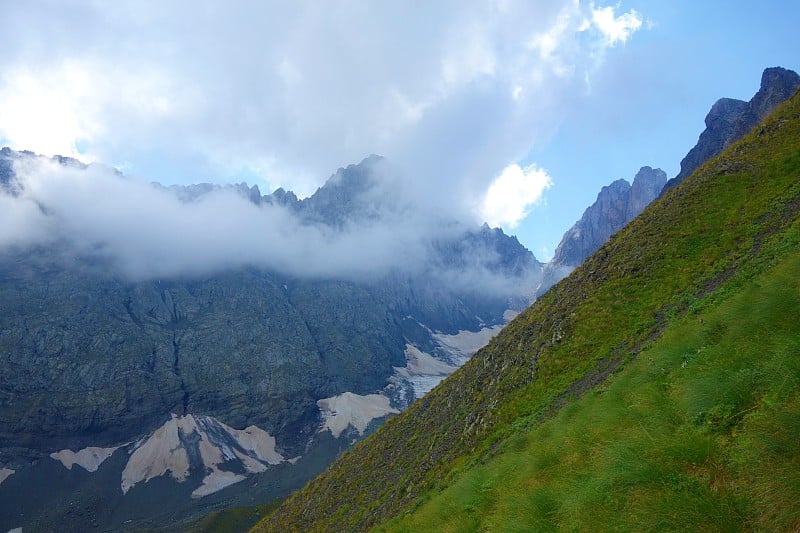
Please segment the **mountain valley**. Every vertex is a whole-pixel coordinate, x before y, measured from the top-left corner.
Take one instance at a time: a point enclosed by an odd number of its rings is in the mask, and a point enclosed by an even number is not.
[[[654,453],[676,455],[658,474],[669,498],[686,488],[715,510],[707,515],[734,528],[791,528],[793,484],[769,484],[770,469],[755,470],[763,490],[787,492],[780,509],[771,517],[744,487],[755,446],[770,446],[761,419],[782,406],[794,413],[797,375],[788,354],[795,331],[777,318],[775,337],[788,348],[772,350],[753,376],[726,374],[722,381],[739,395],[703,388],[727,362],[723,351],[744,340],[729,334],[725,317],[734,316],[750,329],[764,331],[772,323],[743,320],[748,298],[792,312],[797,302],[782,292],[797,261],[797,97],[779,107],[800,85],[797,73],[777,68],[765,70],[760,90],[750,102],[720,99],[706,118],[707,127],[671,181],[662,170],[642,166],[631,183],[620,179],[601,189],[596,201],[564,235],[552,261],[543,264],[515,238],[497,229],[424,213],[396,188],[385,160],[374,155],[336,172],[305,200],[282,188],[263,196],[257,186],[208,184],[135,187],[119,171],[62,157],[50,159],[5,148],[0,152],[0,194],[7,205],[29,207],[41,231],[31,242],[0,242],[0,504],[0,524],[29,531],[94,527],[103,530],[213,529],[241,513],[240,529],[271,512],[256,530],[289,531],[464,529],[508,529],[505,516],[523,516],[530,529],[585,528],[595,512],[612,528],[615,518],[590,498],[606,490],[615,509],[629,506],[635,491],[651,490],[626,469],[613,475],[560,453],[595,454],[607,464],[626,450],[600,445],[631,434],[614,402],[637,402],[655,410],[633,387],[652,388],[654,380],[687,396],[681,399],[659,390],[661,402],[677,402],[680,420],[636,418],[643,432],[629,437],[637,454],[652,430],[681,434],[703,450],[685,450],[655,438]],[[203,236],[164,233],[167,246],[142,244],[141,233],[110,227],[84,241],[74,229],[78,190],[43,187],[63,172],[91,184],[157,200],[161,210],[215,216],[221,206],[264,218],[269,229],[308,237],[308,245],[287,253],[259,249],[259,236],[245,236],[205,265]],[[680,528],[706,520],[694,509],[685,523],[659,515],[655,490],[641,504],[656,522],[634,522],[635,528]],[[755,347],[747,345],[731,364],[752,368]],[[162,215],[144,211],[135,220],[145,229],[160,225]],[[769,449],[778,465],[796,460],[790,452]],[[573,478],[555,476],[549,464],[581,472]],[[771,387],[779,366],[787,370],[785,385]],[[684,378],[680,370],[700,365],[697,378]],[[606,489],[575,489],[588,480]],[[725,490],[715,488],[724,475],[732,480]],[[539,476],[535,489],[519,476]],[[794,427],[782,417],[777,433]],[[725,445],[738,450],[736,458],[721,451]]]

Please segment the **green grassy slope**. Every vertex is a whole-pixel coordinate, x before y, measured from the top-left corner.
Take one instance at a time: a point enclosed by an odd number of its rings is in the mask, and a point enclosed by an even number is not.
[[[737,328],[713,314],[739,312],[722,308],[750,290],[768,268],[782,273],[800,245],[800,98],[796,95],[757,129],[657,201],[572,274],[511,323],[464,367],[373,435],[336,460],[327,471],[289,499],[256,528],[260,531],[339,531],[368,529],[412,508],[419,511],[406,528],[422,526],[456,530],[473,528],[504,529],[511,524],[491,521],[512,513],[525,513],[532,525],[573,527],[604,513],[613,521],[615,508],[636,516],[636,474],[647,484],[657,478],[664,449],[645,447],[646,435],[655,431],[678,463],[695,446],[687,464],[706,466],[681,470],[670,483],[684,484],[711,507],[728,505],[741,520],[728,522],[733,528],[762,518],[733,486],[718,500],[705,497],[719,492],[714,485],[727,486],[727,479],[718,480],[702,454],[717,457],[707,446],[723,447],[736,429],[761,411],[752,407],[767,397],[789,409],[795,400],[782,392],[764,393],[762,377],[738,378],[745,400],[725,397],[724,376],[715,377],[713,364],[725,369],[726,361],[708,363],[704,389],[680,380],[672,368],[662,377],[646,362],[686,356],[688,368],[707,363],[693,352],[707,344],[690,343],[690,333],[716,335],[722,339]],[[614,404],[611,389],[626,381],[640,388],[641,417],[656,424],[602,452],[590,447],[595,415],[600,418],[600,438],[616,443],[615,431],[641,421],[628,412],[621,390],[614,393],[623,405]],[[735,458],[746,472],[759,448],[782,445],[754,439]],[[603,497],[617,481],[631,489],[604,509]],[[690,511],[673,509],[669,498],[650,494],[666,515]],[[572,477],[559,477],[561,471],[580,459],[587,464]],[[549,431],[550,454],[544,446],[539,457],[527,455]],[[641,465],[614,478],[614,462]],[[549,472],[553,485],[535,485],[539,472]],[[504,492],[501,477],[522,472],[509,486],[514,488]],[[788,369],[787,391],[797,390],[796,374]],[[691,330],[702,317],[705,324],[720,323],[719,328]],[[698,520],[710,513],[699,504],[690,510]],[[574,400],[601,384],[606,393],[590,392],[581,403]],[[577,436],[572,450],[564,445],[567,435]],[[600,453],[604,466],[594,464],[591,453]],[[676,341],[685,341],[675,354],[669,355]],[[784,419],[763,422],[789,427]],[[742,353],[741,369],[747,369],[748,355]],[[790,475],[799,472],[796,464],[787,466]],[[774,519],[784,527],[792,517]],[[605,378],[619,371],[610,386]],[[592,469],[606,468],[607,478]],[[604,408],[590,406],[602,398]],[[658,401],[646,389],[663,395]],[[572,523],[561,519],[579,514]],[[663,472],[677,472],[666,463]],[[758,334],[744,330],[745,339]],[[651,372],[653,379],[636,378]],[[644,528],[631,521],[630,529]],[[760,498],[771,499],[767,489]]]
[[[800,276],[800,251],[796,251],[723,302],[692,313],[671,323],[663,335],[620,372],[581,399],[566,406],[554,418],[511,437],[497,457],[458,476],[446,490],[435,494],[415,512],[378,529],[382,531],[551,531],[556,530],[701,531],[796,531],[800,526]]]

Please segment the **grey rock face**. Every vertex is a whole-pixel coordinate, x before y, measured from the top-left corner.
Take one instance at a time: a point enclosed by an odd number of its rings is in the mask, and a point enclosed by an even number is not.
[[[774,67],[763,70],[760,88],[750,101],[735,124],[727,141],[726,146],[747,134],[751,129],[762,121],[776,106],[790,98],[800,86],[800,76],[793,71],[779,67]]]
[[[378,165],[384,160],[380,157],[373,155],[366,158],[357,165],[350,165],[345,168],[341,168],[334,174],[310,197],[299,202],[297,209],[308,222],[315,223],[321,223],[334,227],[341,227],[347,222],[356,222],[375,218],[380,209],[381,198],[377,195],[370,194],[375,186],[373,175]]]
[[[477,267],[497,274],[497,278],[530,287],[541,273],[541,264],[514,238],[486,227],[436,240],[430,269],[412,273],[394,272],[374,280],[311,280],[254,268],[223,272],[204,277],[127,281],[108,271],[98,257],[77,256],[67,242],[48,248],[0,250],[0,418],[0,453],[36,455],[62,449],[112,445],[153,429],[167,413],[211,415],[236,428],[254,424],[270,432],[289,457],[300,454],[319,423],[316,400],[347,392],[367,394],[382,390],[396,367],[405,366],[404,345],[410,339],[424,347],[431,333],[419,324],[447,333],[500,323],[511,297],[521,292],[513,285],[496,291],[444,283],[433,275],[441,270],[466,276]],[[253,202],[275,202],[307,214],[306,220],[335,226],[370,217],[370,168],[380,160],[373,157],[339,171],[314,196],[299,203],[293,193],[280,190],[267,197],[241,183],[232,188]],[[177,186],[173,192],[188,203],[215,189],[214,185]],[[9,150],[0,155],[0,162],[20,155]],[[14,181],[10,169],[2,184]]]
[[[553,262],[572,265],[578,265],[593,251],[600,247],[611,234],[625,223],[626,219],[631,186],[626,180],[618,180],[608,185],[603,187],[597,197],[596,202],[587,208],[580,220],[566,232],[555,252]]]
[[[706,129],[701,133],[697,143],[687,154],[681,162],[681,169],[678,175],[667,182],[664,190],[674,188],[706,161],[717,155],[726,147],[745,135],[760,122],[778,105],[793,95],[800,85],[800,76],[793,71],[779,67],[764,69],[759,90],[748,102],[726,98],[719,99],[712,107],[705,119]]]
[[[554,284],[561,279],[598,249],[616,232],[636,216],[659,195],[666,182],[666,174],[661,170],[645,166],[638,171],[631,186],[626,180],[620,179],[602,188],[594,204],[587,208],[580,220],[566,232],[555,251],[553,259],[544,267],[543,280],[536,294],[542,294]]]
[[[666,173],[660,169],[654,169],[648,166],[643,166],[636,174],[630,191],[630,195],[626,215],[626,223],[640,214],[659,194],[666,182]]]
[[[717,101],[712,107],[705,119],[706,128],[701,134],[697,143],[687,154],[681,162],[681,170],[677,177],[666,186],[671,187],[681,182],[703,163],[720,152],[728,142],[735,125],[739,120],[747,106],[746,102],[734,99],[724,98]]]

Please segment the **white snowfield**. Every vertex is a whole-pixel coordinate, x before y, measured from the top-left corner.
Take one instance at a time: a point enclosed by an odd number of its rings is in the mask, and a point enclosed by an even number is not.
[[[5,481],[8,477],[15,473],[15,470],[8,468],[4,468],[0,469],[0,484]]]
[[[73,465],[77,464],[89,472],[95,472],[103,462],[115,452],[120,446],[108,448],[88,447],[77,452],[67,449],[56,452],[50,454],[50,457],[61,462],[66,468],[71,470]]]
[[[458,366],[450,365],[420,350],[411,344],[407,344],[405,352],[407,364],[405,367],[395,367],[395,376],[408,381],[411,385],[414,391],[414,397],[419,398],[431,390],[446,377],[458,369]]]
[[[185,482],[192,471],[186,442],[199,440],[197,444],[205,476],[201,485],[192,492],[192,496],[197,498],[211,494],[230,485],[246,479],[246,475],[221,470],[218,466],[228,461],[240,461],[247,473],[260,473],[266,471],[269,465],[277,465],[285,460],[276,450],[276,439],[255,425],[241,430],[234,429],[211,417],[191,414],[179,416],[172,414],[170,419],[146,438],[134,444],[130,457],[122,473],[121,488],[124,495],[137,484],[164,475],[169,475],[178,482]],[[70,470],[76,463],[90,472],[95,472],[103,461],[126,444],[111,448],[88,447],[76,452],[65,450],[51,454],[52,458],[59,461]],[[4,468],[0,473],[0,483],[4,478]]]
[[[193,416],[179,417],[172,415],[171,419],[152,433],[148,439],[133,452],[122,474],[121,488],[124,494],[139,482],[146,481],[163,475],[169,472],[174,479],[180,482],[185,481],[189,474],[189,460],[188,455],[180,440],[179,431],[190,435],[196,428]]]
[[[457,334],[451,335],[440,333],[432,333],[434,340],[454,364],[450,364],[420,350],[415,345],[407,344],[405,354],[407,362],[406,366],[401,368],[395,367],[395,377],[408,381],[412,386],[415,398],[420,398],[429,392],[445,378],[454,372],[501,331],[504,325],[497,325],[490,328],[485,327],[478,331],[461,330]],[[504,318],[508,321],[514,318],[517,313],[508,309],[504,314]]]
[[[489,341],[501,331],[505,324],[491,327],[485,327],[476,332],[464,330],[459,331],[457,334],[449,335],[437,333],[433,334],[434,339],[440,344],[440,346],[457,358],[463,364],[482,348],[487,345]],[[506,310],[506,315],[510,312]]]
[[[242,430],[236,430],[211,417],[190,414],[180,417],[173,414],[171,419],[158,429],[140,446],[134,451],[123,472],[121,487],[124,494],[138,483],[169,473],[176,481],[183,482],[188,477],[190,468],[187,451],[181,438],[196,434],[200,437],[199,448],[203,465],[207,473],[201,486],[191,493],[193,497],[201,497],[243,480],[246,476],[222,470],[218,466],[227,461],[239,459],[248,473],[259,473],[265,471],[267,467],[285,461],[275,448],[275,438],[254,425]],[[220,429],[243,449],[243,453],[216,436]]]
[[[318,400],[317,404],[323,415],[324,422],[321,430],[329,429],[337,439],[348,426],[352,426],[362,435],[371,420],[400,412],[390,406],[389,398],[380,394],[372,394],[364,396],[350,392],[346,392],[340,395],[329,398]]]

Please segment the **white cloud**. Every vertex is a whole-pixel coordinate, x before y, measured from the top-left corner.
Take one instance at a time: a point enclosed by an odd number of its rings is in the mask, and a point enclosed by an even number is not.
[[[636,12],[616,16],[617,8],[600,8],[573,0],[464,1],[424,7],[361,1],[320,5],[315,2],[179,1],[62,2],[34,0],[6,5],[0,24],[0,133],[14,148],[73,155],[118,166],[147,179],[178,183],[230,179],[247,172],[260,174],[260,184],[279,184],[307,195],[337,168],[377,152],[406,167],[408,181],[432,198],[448,198],[466,212],[508,162],[522,160],[534,144],[552,134],[562,116],[583,93],[585,73],[597,68],[601,50],[630,37]],[[595,21],[590,31],[584,30],[588,20]]]
[[[233,188],[214,188],[194,197],[179,190],[164,188],[119,175],[100,165],[80,166],[59,164],[44,158],[14,156],[15,178],[0,191],[0,255],[16,253],[31,244],[48,249],[47,260],[65,260],[69,265],[93,268],[100,264],[107,271],[132,279],[162,279],[174,276],[203,276],[223,270],[245,267],[265,268],[295,277],[346,279],[364,281],[390,275],[421,275],[432,283],[473,291],[484,290],[489,294],[521,294],[520,286],[533,287],[535,278],[510,276],[496,270],[497,251],[464,239],[464,233],[477,231],[476,225],[459,223],[421,206],[400,183],[394,182],[388,163],[377,158],[359,168],[370,173],[372,185],[352,202],[365,208],[339,227],[313,223],[307,214],[267,202],[254,203]],[[469,247],[461,252],[440,246],[451,240]]]
[[[523,168],[516,164],[512,164],[507,166],[488,188],[481,207],[481,215],[487,223],[493,226],[516,227],[527,215],[530,208],[540,200],[544,191],[552,185],[551,178],[545,170],[532,165]]]
[[[150,67],[136,69],[77,59],[69,59],[50,67],[21,64],[4,69],[0,83],[0,137],[13,147],[50,155],[58,154],[75,157],[88,161],[99,159],[105,154],[96,152],[96,143],[142,143],[143,139],[127,137],[131,131],[123,124],[129,121],[137,124],[144,131],[157,125],[164,125],[166,120],[186,111],[191,104],[192,92],[182,91],[179,99],[176,95],[178,89],[172,86],[168,76]]]
[[[592,7],[592,22],[602,34],[605,40],[606,45],[612,47],[619,42],[624,44],[630,37],[634,33],[642,27],[642,17],[633,9],[616,17],[614,8],[610,6],[599,8]]]
[[[553,23],[543,31],[534,34],[527,43],[528,48],[537,52],[542,62],[551,68],[553,73],[560,77],[566,77],[572,70],[571,62],[575,61],[575,49],[572,37],[576,31],[581,32],[585,22],[580,6],[575,3],[571,3],[564,6]]]
[[[81,100],[87,93],[89,85],[84,72],[66,65],[59,72],[44,76],[21,70],[3,73],[3,84],[5,89],[0,107],[0,135],[13,145],[26,147],[27,149],[46,153],[77,154],[76,144],[82,139],[93,137],[97,133],[98,128],[91,118],[80,113]]]

